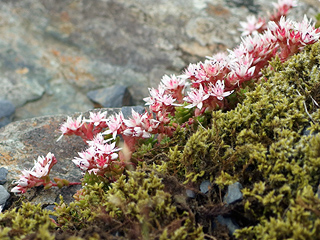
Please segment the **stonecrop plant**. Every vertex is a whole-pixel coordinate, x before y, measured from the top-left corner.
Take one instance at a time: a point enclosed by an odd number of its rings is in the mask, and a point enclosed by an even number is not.
[[[220,53],[209,57],[204,61],[189,65],[181,75],[167,75],[163,76],[158,88],[149,88],[149,97],[143,98],[149,108],[142,115],[132,110],[132,117],[126,120],[121,112],[110,116],[105,112],[90,113],[89,120],[80,116],[75,119],[68,117],[67,121],[60,126],[62,134],[58,141],[64,136],[76,135],[81,137],[88,146],[86,150],[77,154],[79,155],[72,160],[85,174],[92,174],[101,177],[110,183],[117,181],[129,165],[135,165],[129,160],[138,147],[142,140],[153,138],[159,142],[166,137],[170,138],[178,127],[185,127],[199,121],[207,113],[217,110],[227,111],[235,107],[245,92],[247,86],[263,81],[261,70],[269,66],[269,61],[278,57],[282,63],[301,50],[307,45],[313,44],[319,40],[320,34],[320,29],[315,27],[311,20],[305,16],[300,23],[286,18],[288,11],[298,3],[292,0],[280,0],[274,4],[275,10],[269,17],[269,21],[264,18],[247,17],[247,22],[241,22],[242,39],[238,47],[228,50],[228,54]],[[70,185],[81,184],[81,182],[69,182],[63,179],[54,178],[55,183],[50,180],[49,175],[51,168],[58,162],[53,154],[49,153],[46,157],[39,157],[34,166],[31,170],[24,170],[16,185],[11,191],[17,193],[24,193],[30,188],[43,185],[46,189],[55,186],[61,187]],[[183,111],[187,117],[177,117]]]

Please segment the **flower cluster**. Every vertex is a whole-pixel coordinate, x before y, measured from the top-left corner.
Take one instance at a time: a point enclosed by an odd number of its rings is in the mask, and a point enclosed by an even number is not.
[[[107,178],[111,181],[115,180],[114,176],[123,172],[137,146],[139,140],[149,138],[156,134],[160,141],[164,135],[171,137],[176,125],[172,121],[176,114],[177,108],[183,107],[190,110],[194,117],[200,116],[206,112],[218,109],[229,109],[228,97],[239,91],[248,81],[257,81],[261,75],[261,69],[266,67],[271,59],[278,55],[283,62],[307,45],[315,43],[320,37],[320,29],[316,29],[309,19],[305,16],[302,22],[295,22],[284,17],[290,9],[296,5],[295,0],[280,0],[275,5],[276,9],[270,17],[271,21],[267,25],[265,20],[248,17],[249,25],[241,24],[245,34],[240,45],[226,54],[221,53],[208,57],[205,61],[189,65],[180,76],[166,75],[162,78],[158,88],[149,88],[149,97],[143,98],[150,110],[140,114],[132,110],[132,117],[126,120],[121,112],[107,117],[107,112],[91,112],[88,120],[80,116],[75,119],[68,117],[66,122],[60,128],[62,134],[58,140],[65,135],[76,135],[82,137],[89,147],[72,160],[82,171],[95,174]],[[31,171],[24,170],[17,186],[12,189],[13,192],[23,193],[30,187],[43,185],[47,187],[68,185],[66,181],[57,179],[57,184],[52,183],[48,177],[50,170],[57,160],[50,152],[46,158],[40,157]],[[123,146],[117,146],[118,140],[118,135],[122,139]],[[191,118],[181,125],[182,127],[193,122]]]
[[[168,115],[175,116],[175,107],[183,103],[181,99],[189,104],[186,108],[196,108],[194,112],[195,116],[201,115],[206,111],[210,111],[216,109],[228,109],[228,103],[225,99],[234,92],[240,90],[244,82],[255,81],[261,76],[261,69],[267,66],[269,61],[278,55],[283,62],[304,47],[305,45],[312,44],[319,40],[320,34],[320,29],[316,29],[309,19],[305,16],[302,22],[297,22],[287,19],[283,15],[278,22],[270,21],[267,28],[263,33],[259,33],[242,38],[242,42],[237,48],[230,50],[228,55],[222,54],[217,54],[202,62],[194,64],[190,64],[180,76],[164,76],[158,88],[159,89],[149,89],[150,97],[144,99],[147,103],[151,112],[155,113],[160,124],[170,122]],[[277,5],[283,12],[295,5],[294,1],[280,1]],[[185,89],[190,84],[191,86],[184,97]]]
[[[85,140],[92,140],[96,134],[100,132],[105,128],[108,126],[104,120],[107,114],[107,112],[102,113],[100,112],[96,113],[92,112],[90,114],[90,118],[87,120],[83,121],[82,116],[80,116],[76,119],[75,120],[70,117],[68,117],[66,123],[63,124],[60,129],[62,133],[61,137],[58,140],[64,135],[76,135],[80,136]]]
[[[52,182],[48,181],[47,175],[48,176],[52,167],[58,162],[52,153],[48,153],[46,157],[41,157],[39,156],[37,160],[34,161],[34,167],[30,170],[26,170],[22,171],[22,175],[21,175],[19,180],[16,183],[18,184],[10,191],[14,192],[19,193],[25,193],[27,189],[35,186],[39,186],[44,185],[44,186],[52,184]]]
[[[97,175],[104,176],[106,172],[110,172],[114,171],[120,167],[124,166],[122,162],[117,161],[118,157],[118,153],[117,153],[120,149],[115,146],[115,142],[108,144],[109,141],[104,139],[101,133],[98,133],[92,141],[87,141],[89,148],[82,152],[78,153],[80,157],[76,157],[73,161],[81,170],[96,174]]]
[[[254,16],[248,16],[247,18],[247,22],[240,22],[241,28],[238,29],[242,32],[242,36],[252,35],[256,34],[261,33],[267,29],[267,24],[268,20],[262,17],[259,17],[258,19]],[[269,15],[269,21],[278,22],[280,21],[280,18],[287,15],[290,9],[297,6],[297,1],[295,0],[278,0],[278,3],[273,3],[274,9],[273,13]]]

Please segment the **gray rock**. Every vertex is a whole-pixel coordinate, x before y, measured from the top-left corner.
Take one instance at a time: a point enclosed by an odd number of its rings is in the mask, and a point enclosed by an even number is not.
[[[231,219],[233,218],[225,217],[224,217],[220,215],[216,218],[218,222],[222,225],[228,226],[227,227],[229,231],[230,236],[231,235],[233,234],[235,230],[239,229],[241,228],[237,225],[239,224],[233,223],[235,222]]]
[[[237,182],[233,184],[228,186],[228,190],[225,196],[224,197],[224,202],[228,203],[226,204],[231,204],[237,202],[237,201],[241,201],[243,199],[243,195],[241,191],[242,187],[242,185],[238,182]]]
[[[195,192],[194,191],[190,189],[186,189],[186,193],[187,197],[191,198],[195,198],[196,196]]]
[[[133,103],[131,95],[126,86],[118,85],[113,85],[115,86],[100,89],[88,92],[87,95],[90,100],[102,107],[107,108],[115,108],[125,106],[129,106],[133,105]]]
[[[76,136],[64,136],[61,140],[57,142],[60,133],[59,129],[61,124],[66,120],[67,115],[55,115],[28,119],[11,123],[0,129],[0,168],[4,167],[8,169],[7,182],[4,186],[10,190],[14,186],[13,181],[19,179],[22,170],[33,168],[34,160],[41,156],[45,156],[49,152],[53,153],[57,159],[58,163],[54,165],[50,174],[51,177],[57,177],[78,183],[82,177],[80,169],[75,166],[71,160],[77,156],[77,152],[83,151],[87,146],[82,139]],[[61,193],[67,201],[72,201],[72,195],[80,188],[79,184],[74,186],[66,187],[61,189],[53,188],[46,190],[39,188],[32,188],[24,195],[30,200],[35,203],[40,203],[44,205],[54,204],[58,200]],[[120,111],[120,109],[97,109],[96,111],[106,111],[111,115]],[[86,117],[89,117],[89,111],[81,114]],[[81,113],[77,113],[71,117],[78,117]]]
[[[11,122],[15,111],[15,107],[10,101],[2,99],[0,99],[0,128],[10,123]]]
[[[10,195],[5,188],[1,185],[0,186],[0,204],[1,210],[5,205],[7,200],[9,199]]]
[[[7,177],[8,171],[5,167],[1,167],[0,170],[0,185],[2,185],[6,183],[7,181]]]
[[[209,191],[211,184],[209,180],[207,180],[203,181],[200,185],[200,191],[205,194]]]

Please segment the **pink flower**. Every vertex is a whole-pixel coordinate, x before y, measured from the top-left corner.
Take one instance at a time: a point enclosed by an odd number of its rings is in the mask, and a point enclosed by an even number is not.
[[[116,160],[118,157],[117,151],[121,150],[121,149],[116,147],[115,142],[111,144],[102,144],[104,145],[97,144],[96,147],[96,153],[97,153],[95,157],[95,166],[92,167],[94,168],[96,167],[100,169],[104,169],[106,168],[110,165],[112,161]]]
[[[28,172],[24,171],[22,171],[22,174],[24,175],[21,175],[19,180],[15,182],[18,185],[11,189],[11,192],[18,193],[24,193],[30,188],[34,186],[35,185],[29,184],[32,182],[28,179],[31,179],[32,177]]]
[[[37,162],[35,159],[34,163],[35,163],[34,167],[30,170],[23,170],[19,180],[15,182],[18,184],[13,188],[12,188],[11,192],[20,193],[24,193],[30,188],[37,186],[50,184],[45,178],[48,176],[53,165],[57,163],[57,161],[53,154],[49,153],[48,153],[46,157],[38,157],[38,158]]]
[[[104,174],[106,169],[112,162],[117,160],[118,158],[118,153],[115,152],[117,152],[121,150],[122,149],[115,147],[116,142],[109,144],[102,141],[92,141],[90,146],[87,150],[83,152],[79,152],[79,157],[76,157],[72,160],[81,170],[91,172],[102,175]]]
[[[293,29],[293,23],[291,20],[287,19],[283,16],[282,15],[279,22],[270,21],[268,24],[268,27],[272,33],[276,38],[278,41],[283,42],[286,44],[286,40],[290,37],[290,33]]]
[[[278,0],[278,3],[272,3],[275,9],[274,8],[274,13],[270,16],[270,20],[273,21],[277,21],[279,20],[281,16],[285,16],[287,15],[289,10],[292,8],[297,6],[297,1],[295,0]]]
[[[228,56],[226,53],[222,52],[215,54],[211,57],[207,56],[208,59],[211,60],[221,62],[221,64],[226,65],[228,61],[229,61]]]
[[[165,91],[164,87],[161,85],[159,85],[158,89],[150,88],[149,89],[150,97],[145,98],[142,100],[146,101],[146,105],[149,105],[150,110],[153,112],[166,111],[171,112],[174,105],[175,106],[180,106],[179,104],[175,103],[176,100],[170,93],[166,94]]]
[[[234,90],[225,92],[224,89],[225,88],[224,81],[218,80],[214,86],[211,82],[209,85],[209,94],[213,96],[217,97],[218,100],[222,100],[226,97],[233,93]]]
[[[240,31],[242,31],[242,36],[250,35],[253,34],[257,34],[261,32],[265,26],[265,20],[260,18],[257,20],[255,16],[248,16],[247,18],[247,22],[240,22],[240,24],[242,28],[239,28]]]
[[[190,79],[198,81],[196,82],[206,81],[207,79],[206,73],[202,66],[202,62],[200,62],[196,64],[191,64],[191,62],[185,71],[184,74],[179,76],[180,77],[184,79]]]
[[[124,118],[122,112],[118,113],[120,114],[116,114],[109,117],[106,122],[108,127],[108,129],[103,133],[104,135],[111,134],[112,134],[113,139],[115,139],[117,135],[121,133],[121,126],[122,128]]]
[[[75,131],[79,129],[82,125],[83,124],[82,121],[82,115],[81,115],[75,120],[74,120],[70,117],[69,116],[65,125],[65,127],[69,130]]]
[[[226,65],[224,61],[212,60],[205,60],[205,62],[203,64],[203,68],[206,74],[207,78],[214,77],[218,76],[224,68]]]
[[[169,75],[164,75],[161,80],[161,84],[163,89],[167,90],[171,90],[172,91],[177,90],[177,89],[185,86],[185,79],[177,77],[178,76],[173,75],[167,76]]]
[[[259,64],[261,65],[257,67],[263,67],[270,59],[270,58],[274,56],[273,54],[276,49],[278,45],[275,43],[276,39],[270,32],[271,31],[265,31],[264,34],[260,34],[252,36],[247,36],[243,38],[242,37],[242,42],[240,46],[243,50],[244,54],[242,55],[250,55],[252,59],[253,60],[251,65],[256,66]]]
[[[159,122],[153,119],[152,114],[147,113],[147,112],[142,115],[141,115],[133,110],[132,111],[132,118],[128,119],[129,120],[124,120],[124,123],[126,128],[123,133],[124,135],[129,136],[141,138],[149,138],[151,137],[151,133],[155,133],[159,124]]]
[[[303,21],[299,23],[295,23],[295,28],[298,32],[300,37],[299,41],[300,40],[302,45],[312,44],[318,41],[320,36],[320,29],[315,29],[314,24],[311,24],[311,18],[309,21],[306,15],[304,15],[304,17]]]
[[[83,123],[82,120],[82,115],[81,115],[76,119],[75,120],[68,116],[67,118],[67,122],[61,125],[60,129],[62,133],[63,134],[58,138],[57,142],[58,141],[63,137],[63,135],[69,135],[73,134],[78,131],[81,127]]]
[[[90,146],[96,146],[98,144],[103,144],[108,142],[112,140],[113,139],[109,139],[105,140],[102,133],[98,133],[93,139],[92,141],[87,141],[87,144]]]
[[[53,154],[49,152],[46,157],[40,157],[39,155],[37,162],[35,159],[34,164],[34,166],[30,172],[29,173],[34,176],[38,178],[40,178],[48,175],[53,165],[57,163],[57,161]]]
[[[245,55],[240,58],[232,59],[234,60],[230,61],[229,66],[231,71],[228,75],[227,81],[232,84],[234,85],[239,84],[245,81],[249,80],[254,77],[253,76],[255,71],[255,66],[253,66],[253,60],[252,56],[248,54],[249,55]]]
[[[80,157],[74,157],[76,158],[71,161],[82,170],[84,171],[88,170],[90,166],[94,164],[94,158],[96,154],[96,150],[95,147],[91,147],[86,150],[86,151],[78,153]]]
[[[116,143],[114,142],[110,144],[97,144],[96,147],[96,152],[100,154],[104,154],[109,155],[111,154],[112,156],[110,157],[113,159],[117,158],[117,153],[116,155],[112,155],[116,150],[117,151],[121,150],[115,146]]]
[[[94,123],[95,126],[98,126],[101,122],[105,122],[106,121],[105,117],[106,118],[107,113],[106,111],[102,113],[101,112],[100,110],[99,112],[95,113],[94,112],[90,112],[90,118],[89,120],[85,120],[85,122]]]
[[[199,88],[200,89],[194,89],[190,92],[188,92],[188,96],[184,98],[185,101],[191,103],[190,105],[185,106],[185,108],[192,108],[196,106],[197,108],[201,110],[203,106],[203,101],[205,101],[209,96],[209,94],[205,93],[204,89],[203,88],[201,84]]]

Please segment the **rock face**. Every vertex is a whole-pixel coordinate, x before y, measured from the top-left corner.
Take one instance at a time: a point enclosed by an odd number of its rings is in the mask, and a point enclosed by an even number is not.
[[[159,1],[141,0],[81,0],[77,1],[37,0],[11,1],[3,0],[0,6],[0,50],[1,63],[0,68],[0,97],[12,102],[16,108],[15,121],[36,116],[59,114],[67,114],[86,111],[95,107],[86,95],[90,91],[110,87],[116,84],[127,86],[133,98],[134,104],[144,104],[142,98],[148,95],[148,87],[157,86],[163,74],[178,74],[191,62],[197,62],[205,57],[235,46],[240,40],[238,29],[240,21],[244,21],[248,14],[263,14],[272,7],[271,1],[253,0],[219,0],[215,1],[203,0],[196,1],[192,0]],[[303,14],[314,17],[320,4],[318,0],[302,0],[299,7],[290,14],[297,19],[302,19]]]
[[[87,146],[81,138],[74,136],[64,137],[57,142],[59,135],[59,127],[66,119],[67,115],[55,115],[35,118],[14,122],[0,129],[0,168],[4,167],[8,170],[7,181],[3,186],[9,190],[13,187],[13,181],[18,179],[22,169],[29,169],[33,167],[35,159],[39,156],[45,156],[49,152],[53,153],[56,157],[58,162],[52,169],[49,176],[63,178],[72,181],[79,182],[82,176],[80,169],[75,166],[71,160],[76,157],[77,153],[85,149]],[[59,193],[71,200],[71,197],[80,186],[75,186],[67,188],[60,189],[55,188],[44,190],[33,188],[25,195],[35,203],[51,204],[58,200]],[[106,111],[111,115],[119,111],[121,109],[101,109]],[[88,117],[89,112],[81,114]],[[74,117],[80,115],[80,113],[72,115]]]

